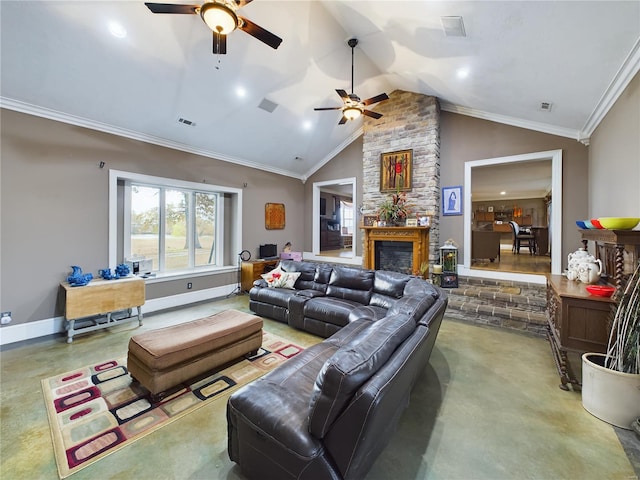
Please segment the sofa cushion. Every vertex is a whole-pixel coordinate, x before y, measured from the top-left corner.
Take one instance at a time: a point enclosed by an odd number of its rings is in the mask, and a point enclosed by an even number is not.
[[[325,285],[326,286],[329,282],[333,268],[331,265],[320,263],[322,264],[316,264],[316,272],[314,278],[315,284]]]
[[[405,287],[411,278],[409,275],[395,272],[379,270],[381,271],[375,271],[373,293],[369,304],[375,306],[387,309],[392,306],[395,300],[403,296]]]
[[[279,288],[256,288],[251,290],[251,300],[264,303],[284,308],[289,308],[289,299],[297,294],[295,290]]]
[[[283,271],[279,266],[265,274],[260,275],[267,283],[268,287],[273,288],[277,288],[294,289],[294,285],[300,274],[299,272],[289,272]]]
[[[334,267],[329,282],[326,293],[329,296],[354,301],[364,305],[369,304],[373,287],[373,281],[375,272],[372,270],[365,270],[349,267]]]
[[[329,297],[317,297],[307,300],[303,307],[304,317],[321,320],[325,323],[333,324],[341,327],[347,325],[350,312],[362,305],[352,300]]]
[[[294,286],[296,290],[314,289],[314,282],[316,271],[316,267],[313,263],[298,261],[281,261],[280,264],[281,269],[286,272],[299,272],[300,275],[296,281]]]
[[[348,344],[342,347],[326,361],[316,379],[310,403],[309,424],[309,432],[318,438],[323,438],[335,420],[350,401],[355,392],[384,365],[396,349],[416,328],[415,321],[405,315],[393,315],[372,323]]]
[[[406,296],[396,301],[394,305],[388,310],[388,314],[404,314],[410,316],[417,322],[435,302],[436,298],[430,295],[423,295],[419,296],[415,295],[409,295],[411,296]]]
[[[361,306],[351,311],[348,318],[349,323],[355,322],[355,321],[363,318],[372,321],[376,321],[387,316],[388,309],[378,306],[368,305],[366,306]]]

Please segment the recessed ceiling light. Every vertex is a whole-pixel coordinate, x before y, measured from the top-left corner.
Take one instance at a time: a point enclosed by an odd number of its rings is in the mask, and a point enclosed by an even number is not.
[[[501,190],[500,195],[506,195],[506,191],[502,191]]]
[[[463,68],[459,68],[456,72],[457,77],[460,79],[464,79],[468,77],[470,72],[469,68],[465,67],[461,67]]]
[[[112,35],[117,38],[125,38],[127,35],[126,29],[119,23],[114,21],[110,21],[108,25],[109,30]]]
[[[312,122],[308,120],[307,120],[303,122],[302,126],[304,130],[310,130],[312,127]]]
[[[246,96],[246,89],[243,87],[240,86],[236,88],[236,95],[240,98],[242,98]]]

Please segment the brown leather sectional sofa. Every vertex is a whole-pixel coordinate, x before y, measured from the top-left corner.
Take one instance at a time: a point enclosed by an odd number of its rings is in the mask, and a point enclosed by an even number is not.
[[[298,277],[300,289],[276,293],[274,288],[256,286],[251,291],[252,310],[262,316],[268,310],[291,325],[328,337],[322,342],[307,349],[265,376],[237,391],[230,397],[227,408],[229,455],[249,478],[308,479],[358,479],[364,477],[389,441],[409,400],[412,387],[428,362],[447,304],[447,299],[440,289],[421,279],[392,272],[373,271],[300,262],[283,262],[282,269],[304,269],[308,275]],[[347,279],[354,288],[349,290]]]

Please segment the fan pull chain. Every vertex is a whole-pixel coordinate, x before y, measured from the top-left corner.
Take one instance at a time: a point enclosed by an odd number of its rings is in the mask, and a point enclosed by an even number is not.
[[[222,28],[221,26],[217,26],[216,28],[217,32],[215,36],[216,36],[216,42],[217,62],[219,64],[214,67],[218,70],[221,68],[219,66],[221,62],[220,57],[220,40]]]

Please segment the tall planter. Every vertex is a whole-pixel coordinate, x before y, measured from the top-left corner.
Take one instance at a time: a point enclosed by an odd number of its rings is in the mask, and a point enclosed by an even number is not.
[[[612,323],[606,355],[594,353],[585,353],[582,358],[582,401],[584,408],[595,416],[607,422],[622,428],[630,429],[633,422],[640,417],[640,262],[629,279],[619,300]]]
[[[640,374],[632,374],[618,371],[604,367],[606,355],[597,353],[585,353],[582,357],[582,404],[587,411],[596,417],[610,424],[626,429],[630,429],[633,422],[640,417]]]

